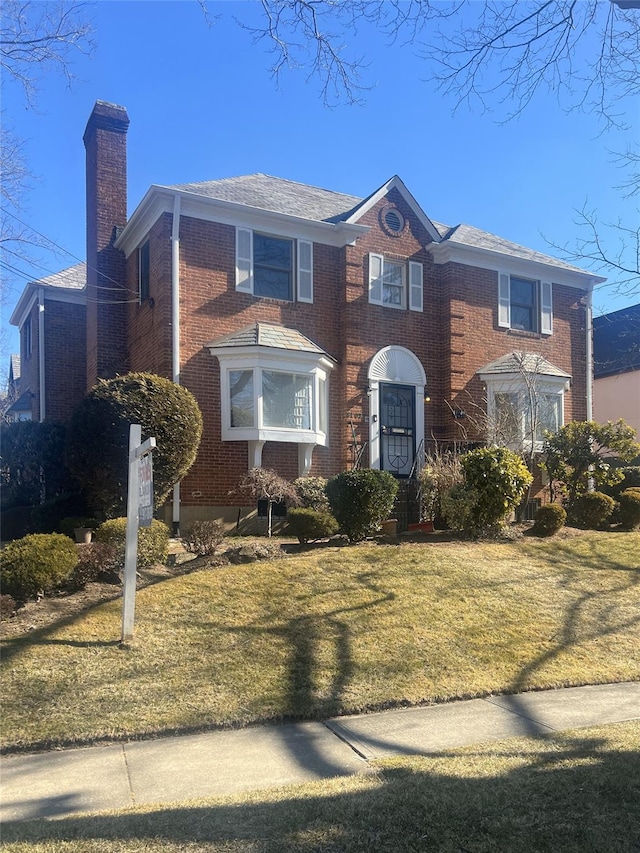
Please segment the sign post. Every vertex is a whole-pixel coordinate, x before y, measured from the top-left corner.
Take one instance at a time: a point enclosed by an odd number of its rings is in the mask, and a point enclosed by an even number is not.
[[[138,526],[150,526],[153,512],[153,487],[151,453],[156,446],[155,438],[151,437],[141,444],[141,424],[130,424],[129,437],[127,514],[124,579],[122,631],[121,642],[125,643],[133,639],[134,626],[137,558],[138,536]]]

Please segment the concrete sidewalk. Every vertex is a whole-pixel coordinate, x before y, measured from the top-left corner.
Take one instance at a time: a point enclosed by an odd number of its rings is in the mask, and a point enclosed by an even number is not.
[[[2,797],[0,817],[3,821],[65,816],[91,811],[123,809],[135,805],[173,803],[368,771],[371,760],[393,756],[440,753],[458,747],[526,735],[542,735],[569,729],[640,719],[640,683],[624,683],[501,696],[304,723],[258,726],[235,731],[223,731],[29,755],[1,757]]]

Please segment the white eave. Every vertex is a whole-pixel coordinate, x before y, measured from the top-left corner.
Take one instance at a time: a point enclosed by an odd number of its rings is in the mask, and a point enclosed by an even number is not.
[[[546,263],[533,259],[523,258],[513,254],[470,245],[452,239],[448,239],[436,244],[430,244],[427,249],[432,255],[436,264],[444,264],[450,262],[496,271],[500,270],[525,277],[550,280],[554,283],[571,287],[590,290],[598,284],[605,282],[606,278],[588,272],[570,268],[559,263]]]
[[[328,245],[339,247],[355,243],[358,237],[370,230],[368,226],[343,222],[333,223],[311,220],[301,217],[254,208],[244,204],[211,198],[192,192],[156,185],[152,185],[118,236],[114,245],[128,256],[141,244],[153,225],[163,213],[173,213],[175,196],[181,198],[181,216],[230,225],[263,230],[278,236],[304,239]]]
[[[35,281],[27,283],[9,319],[11,325],[21,328],[37,301],[41,292],[45,300],[86,305],[86,289],[56,287],[44,286]]]

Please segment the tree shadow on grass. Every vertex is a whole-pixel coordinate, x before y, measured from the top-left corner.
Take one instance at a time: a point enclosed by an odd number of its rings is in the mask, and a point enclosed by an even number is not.
[[[496,750],[466,750],[462,757],[446,754],[383,764],[375,775],[343,782],[333,781],[280,791],[274,799],[255,793],[242,800],[121,812],[112,815],[65,817],[54,821],[6,822],[3,829],[4,844],[14,841],[59,843],[67,841],[79,846],[81,840],[97,841],[106,853],[125,851],[142,841],[146,851],[165,850],[175,853],[190,844],[204,844],[210,853],[284,853],[401,853],[507,851],[514,853],[540,851],[571,853],[633,853],[640,848],[640,755],[628,747],[613,749],[603,740],[573,737],[527,745],[502,743]]]

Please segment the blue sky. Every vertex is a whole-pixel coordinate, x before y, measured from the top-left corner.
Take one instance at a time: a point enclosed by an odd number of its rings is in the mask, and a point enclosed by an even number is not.
[[[573,243],[578,233],[575,210],[585,204],[597,210],[600,221],[638,222],[636,207],[614,188],[624,178],[611,153],[627,148],[629,133],[603,132],[594,117],[564,113],[553,97],[539,97],[519,118],[502,125],[503,112],[482,115],[463,107],[452,116],[453,105],[425,81],[428,71],[409,45],[392,44],[370,27],[360,27],[355,47],[370,60],[363,106],[324,107],[317,82],[308,80],[304,71],[285,72],[277,86],[269,73],[270,55],[233,21],[234,12],[248,20],[259,13],[258,3],[218,2],[211,5],[220,17],[208,28],[196,0],[179,2],[102,0],[92,8],[96,50],[90,58],[77,57],[72,68],[76,78],[70,89],[62,78],[51,75],[42,80],[37,112],[26,110],[21,90],[7,83],[3,95],[4,120],[26,141],[25,154],[36,179],[26,201],[25,221],[69,252],[57,257],[39,251],[38,265],[18,264],[34,280],[85,259],[83,131],[96,99],[125,105],[131,120],[128,139],[129,203],[130,214],[151,184],[173,184],[261,172],[359,196],[367,196],[393,175],[398,173],[430,218],[451,225],[464,222],[553,255],[543,236],[560,245]],[[622,296],[607,286],[594,296],[596,314],[616,310],[639,300],[638,294]],[[10,351],[18,351],[17,333],[11,326]],[[628,117],[638,136],[638,115]]]

